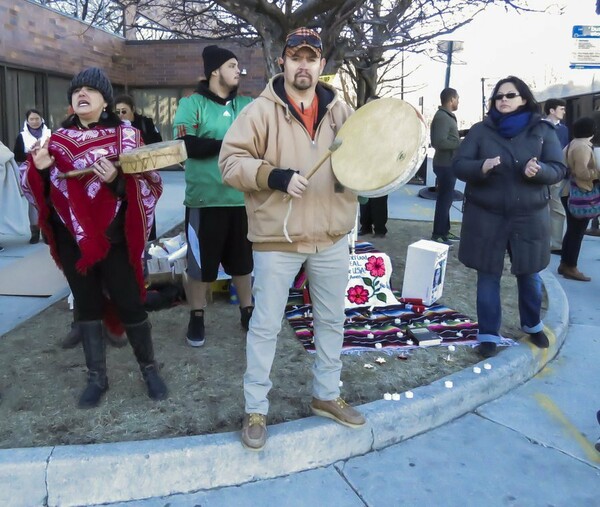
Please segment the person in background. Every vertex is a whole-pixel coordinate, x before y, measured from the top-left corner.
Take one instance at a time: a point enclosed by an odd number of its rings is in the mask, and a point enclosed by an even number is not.
[[[459,105],[459,94],[454,88],[445,88],[440,94],[440,100],[441,104],[435,114],[430,126],[431,144],[435,151],[433,159],[433,170],[436,176],[437,195],[431,240],[449,245],[461,239],[450,231],[450,210],[453,201],[456,178],[452,171],[452,158],[460,143],[459,133],[455,113]]]
[[[342,363],[340,358],[344,335],[345,307],[344,303],[349,269],[349,253],[347,237],[355,222],[357,198],[351,191],[337,188],[330,161],[325,162],[309,181],[305,176],[319,155],[330,147],[338,131],[353,111],[339,99],[336,90],[318,80],[325,64],[321,39],[316,31],[306,28],[298,28],[287,35],[285,47],[279,62],[283,71],[271,79],[262,93],[236,120],[225,136],[219,160],[224,182],[244,192],[248,210],[249,238],[253,242],[255,283],[253,290],[256,304],[246,341],[247,368],[244,377],[245,413],[241,433],[242,445],[255,452],[263,448],[267,439],[266,417],[269,409],[270,374],[289,289],[303,263],[307,275],[313,306],[316,355],[313,371],[313,397],[310,405],[312,412],[353,428],[365,426],[365,417],[341,398],[339,385]]]
[[[594,149],[595,156],[598,163],[600,163],[600,106],[597,106],[591,114],[591,116],[594,120],[596,127],[596,133],[593,138],[592,142]],[[590,221],[590,228],[587,229],[585,233],[586,235],[595,236],[600,236],[600,222],[598,217],[595,218]]]
[[[388,195],[377,197],[365,198],[366,202],[360,204],[360,228],[358,232],[359,236],[371,234],[376,238],[383,238],[387,233],[387,229],[386,225],[388,218]],[[377,95],[372,95],[365,101],[367,103],[380,98]]]
[[[566,164],[569,169],[569,180],[562,190],[561,200],[567,223],[566,232],[562,241],[561,260],[557,272],[565,278],[580,281],[591,281],[591,278],[579,271],[577,267],[582,241],[590,219],[574,216],[568,208],[569,190],[572,184],[585,191],[591,191],[596,183],[600,176],[591,141],[596,131],[595,121],[589,117],[581,117],[573,125],[573,132],[574,138],[564,150]]]
[[[519,78],[510,76],[497,82],[494,88],[487,117],[472,127],[458,149],[452,167],[457,177],[466,182],[464,211],[458,257],[463,264],[477,271],[478,354],[484,357],[491,357],[497,353],[497,345],[500,341],[501,313],[500,282],[507,250],[511,261],[511,270],[517,279],[521,329],[530,335],[531,342],[539,348],[549,348],[549,341],[544,331],[541,319],[542,285],[539,272],[548,265],[550,258],[549,186],[562,180],[566,173],[561,146],[553,127],[540,116],[540,108],[528,86]]]
[[[155,170],[132,175],[124,173],[113,164],[121,153],[143,145],[139,131],[120,121],[113,111],[113,91],[111,83],[102,69],[88,68],[73,76],[66,96],[74,111],[43,145],[34,147],[27,160],[22,185],[32,195],[40,215],[40,225],[48,242],[52,256],[65,275],[74,297],[88,374],[87,384],[79,399],[78,408],[96,408],[108,388],[106,365],[106,346],[102,331],[102,320],[111,310],[124,326],[151,399],[160,400],[167,398],[167,388],[159,373],[154,354],[150,323],[143,304],[145,290],[142,263],[142,257],[155,205],[162,192],[161,178]],[[90,174],[65,178],[64,173],[88,168],[94,171]]]
[[[549,203],[551,220],[551,241],[550,245],[551,253],[557,255],[561,255],[565,221],[565,212],[561,200],[561,192],[565,184],[564,180],[550,187],[550,192],[551,198]],[[561,99],[551,98],[546,101],[544,105],[545,119],[554,126],[562,148],[564,148],[569,142],[569,133],[567,127],[562,122],[566,113],[566,102]]]
[[[122,94],[115,97],[115,111],[122,121],[128,120],[132,126],[136,127],[140,131],[145,145],[162,142],[162,137],[156,126],[151,118],[140,114],[135,111],[135,105],[133,97],[126,94]]]
[[[184,203],[186,207],[185,228],[188,242],[187,271],[184,281],[186,296],[191,311],[186,336],[187,343],[194,348],[205,344],[205,323],[204,316],[210,284],[217,279],[220,263],[231,278],[239,299],[240,322],[243,329],[247,330],[253,310],[251,282],[251,275],[253,268],[252,247],[248,239],[248,224],[243,193],[224,184],[218,165],[218,157],[223,137],[235,119],[253,99],[237,94],[240,76],[237,56],[227,49],[212,45],[204,48],[203,53],[205,79],[200,81],[196,90],[192,95],[181,99],[174,120],[174,136],[184,140],[188,155],[185,165],[186,190]]]
[[[115,97],[115,111],[122,121],[128,121],[141,132],[142,138],[145,145],[149,145],[155,143],[162,142],[162,137],[151,118],[147,116],[144,116],[135,112],[135,104],[132,96],[125,94]],[[156,221],[154,218],[148,240],[155,240],[157,236],[156,231]]]
[[[37,142],[40,146],[50,137],[51,132],[45,123],[40,112],[35,109],[29,109],[25,114],[25,119],[22,130],[16,138],[13,150],[16,162],[20,164],[26,161],[28,153]],[[31,233],[30,244],[35,244],[39,242],[40,238],[40,230],[38,224],[38,214],[34,205],[30,202],[29,209],[29,216]]]

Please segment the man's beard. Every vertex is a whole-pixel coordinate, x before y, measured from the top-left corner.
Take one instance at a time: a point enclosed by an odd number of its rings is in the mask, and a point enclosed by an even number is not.
[[[236,94],[238,89],[239,85],[240,84],[229,85],[226,81],[222,76],[219,76],[219,82],[220,86],[229,90],[230,94],[236,92]]]
[[[311,88],[312,86],[312,76],[305,75],[301,75],[299,76],[295,76],[293,84],[294,88],[298,90],[303,91]],[[305,79],[306,83],[299,80],[304,79]]]

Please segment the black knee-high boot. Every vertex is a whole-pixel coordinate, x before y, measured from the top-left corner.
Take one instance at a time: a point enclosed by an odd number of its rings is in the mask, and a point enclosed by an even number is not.
[[[132,347],[148,390],[149,397],[154,400],[162,400],[167,398],[168,392],[166,385],[159,375],[157,366],[154,360],[154,356],[153,345],[151,335],[151,323],[146,319],[140,323],[132,325],[125,326],[127,336]]]
[[[79,321],[79,325],[88,372],[87,385],[79,399],[78,408],[91,408],[96,407],[99,403],[103,394],[108,390],[108,382],[106,374],[106,347],[102,332],[102,325],[101,321]]]

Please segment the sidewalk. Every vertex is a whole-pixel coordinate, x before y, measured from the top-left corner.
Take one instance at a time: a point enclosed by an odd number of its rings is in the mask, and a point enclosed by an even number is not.
[[[600,455],[593,445],[600,432],[594,415],[600,407],[600,373],[597,366],[600,356],[600,279],[598,268],[600,257],[600,239],[585,237],[579,268],[585,273],[595,275],[589,284],[562,279],[551,281],[559,260],[555,255],[544,275],[545,284],[558,284],[566,294],[570,306],[568,330],[565,343],[557,357],[533,378],[495,400],[478,407],[453,421],[402,442],[327,466],[278,478],[196,493],[114,504],[120,506],[139,507],[189,507],[197,505],[249,507],[259,505],[362,507],[416,506],[473,507],[520,506],[591,507],[600,505]],[[514,357],[508,357],[509,353],[526,347],[517,347],[503,352],[493,360],[494,369],[515,367]],[[400,434],[410,429],[402,418],[389,418],[389,426]],[[468,396],[480,396],[480,386],[474,386]],[[539,356],[545,354],[533,348],[527,351]],[[325,436],[319,441],[324,445],[330,444]],[[347,432],[348,441],[354,438],[352,432]],[[374,414],[368,410],[370,422]],[[497,382],[508,382],[503,377]]]
[[[542,276],[550,301],[545,323],[552,337],[551,349],[542,351],[526,344],[509,348],[487,362],[493,367],[478,374],[468,370],[452,375],[453,389],[444,388],[445,378],[415,390],[415,399],[396,402],[378,401],[362,406],[369,422],[367,429],[351,430],[316,416],[271,427],[269,441],[263,453],[251,453],[241,448],[238,432],[163,440],[82,446],[67,446],[0,451],[0,505],[87,505],[143,499],[114,505],[143,506],[225,506],[264,505],[307,506],[486,505],[537,505],[574,506],[597,505],[600,494],[600,456],[592,446],[600,432],[594,416],[600,405],[598,362],[600,358],[600,309],[598,263],[600,256],[600,238],[585,238],[580,267],[594,278],[589,284],[554,278],[557,257]],[[421,187],[405,186],[390,197],[390,217],[431,220],[435,203],[414,196]],[[165,173],[164,212],[159,208],[159,234],[182,220],[182,173]],[[559,350],[566,336],[567,340],[557,359],[532,378]],[[460,212],[453,210],[453,220],[460,219]],[[160,221],[173,218],[172,226]]]

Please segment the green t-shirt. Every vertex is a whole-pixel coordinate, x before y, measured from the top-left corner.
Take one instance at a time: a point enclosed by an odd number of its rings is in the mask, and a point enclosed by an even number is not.
[[[249,97],[238,96],[224,104],[218,103],[198,93],[194,93],[190,96],[181,99],[174,119],[174,137],[178,136],[178,126],[183,125],[186,130],[186,134],[222,140],[225,134],[242,109],[253,100]],[[244,198],[243,193],[223,183],[221,173],[218,166],[218,155],[205,158],[188,158],[185,163],[185,173],[186,187],[184,204],[188,207],[196,208],[211,207],[244,206]]]

